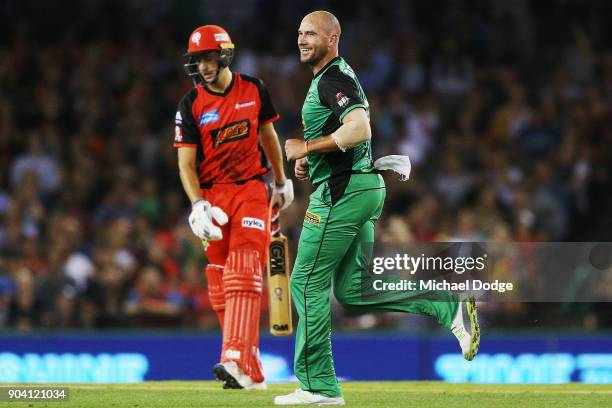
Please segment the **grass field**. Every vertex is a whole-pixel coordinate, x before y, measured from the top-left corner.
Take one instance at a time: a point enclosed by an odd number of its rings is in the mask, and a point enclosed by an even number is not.
[[[529,408],[534,407],[612,407],[612,386],[572,384],[558,385],[501,385],[449,384],[437,382],[348,382],[343,384],[347,407],[415,407],[419,408],[442,407],[472,407],[476,408],[497,407]],[[293,384],[271,385],[268,391],[221,390],[220,383],[210,382],[149,382],[132,385],[69,385],[69,402],[16,402],[4,403],[0,402],[0,406],[16,407],[96,407],[105,408],[122,407],[141,408],[208,407],[272,407],[274,395],[292,392],[297,387]]]

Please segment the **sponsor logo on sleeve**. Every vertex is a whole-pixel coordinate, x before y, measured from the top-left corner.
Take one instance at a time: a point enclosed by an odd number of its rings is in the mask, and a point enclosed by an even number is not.
[[[175,126],[175,136],[174,141],[179,143],[182,142],[183,138],[182,129],[180,126]]]
[[[217,147],[222,144],[231,142],[246,138],[249,136],[250,126],[250,120],[241,120],[243,121],[234,122],[222,128],[211,130],[210,133],[213,140],[213,147]]]
[[[219,120],[219,113],[218,109],[213,109],[215,110],[208,111],[204,113],[200,116],[199,125],[199,126],[203,126],[208,124],[215,123]]]
[[[181,111],[177,111],[175,117],[175,124],[178,126],[182,125],[182,116],[180,112]]]
[[[247,228],[252,228],[261,230],[265,230],[265,224],[263,220],[257,218],[247,217],[243,217],[242,220],[242,227]]]
[[[307,209],[304,220],[307,224],[308,223],[315,225],[319,225],[321,220],[321,216],[318,215],[308,210]]]
[[[336,95],[337,104],[341,107],[344,107],[348,104],[349,100],[350,99],[341,92],[338,92]]]

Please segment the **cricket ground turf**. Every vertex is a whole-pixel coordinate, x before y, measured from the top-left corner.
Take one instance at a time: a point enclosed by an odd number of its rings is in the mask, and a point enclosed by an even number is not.
[[[342,387],[347,407],[415,407],[420,408],[439,407],[443,408],[460,407],[484,408],[489,407],[535,408],[544,407],[612,407],[612,386],[606,385],[567,384],[555,385],[507,385],[453,384],[437,382],[343,382]],[[74,384],[66,385],[69,391],[69,400],[64,402],[0,402],[0,406],[15,408],[22,407],[48,407],[52,408],[75,407],[117,408],[121,407],[140,408],[209,407],[239,407],[243,408],[272,407],[274,396],[291,392],[296,388],[296,384],[272,384],[267,391],[222,390],[220,382],[149,382],[126,385],[100,385]],[[1,388],[7,388],[11,385],[3,384]]]

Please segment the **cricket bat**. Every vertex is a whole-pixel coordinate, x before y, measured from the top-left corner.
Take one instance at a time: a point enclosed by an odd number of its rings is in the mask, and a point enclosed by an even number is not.
[[[280,232],[279,214],[279,210],[277,206],[272,209],[271,224],[271,230],[272,236],[269,251],[267,277],[268,281],[269,303],[269,317],[270,333],[275,336],[287,336],[293,333],[292,317],[291,296],[289,284],[290,273],[289,268],[289,254],[287,237]]]

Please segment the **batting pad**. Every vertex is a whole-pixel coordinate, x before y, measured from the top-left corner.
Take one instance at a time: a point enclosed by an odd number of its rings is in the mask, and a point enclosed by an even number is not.
[[[254,382],[262,382],[264,378],[258,350],[261,301],[263,281],[259,252],[252,250],[234,250],[229,254],[223,278],[226,304],[225,315],[225,324],[223,334],[222,362],[235,361],[245,374],[250,376]]]

